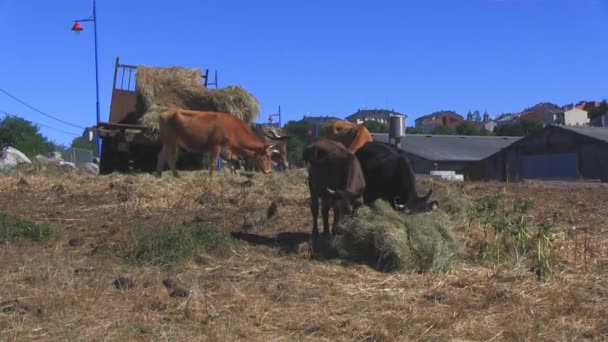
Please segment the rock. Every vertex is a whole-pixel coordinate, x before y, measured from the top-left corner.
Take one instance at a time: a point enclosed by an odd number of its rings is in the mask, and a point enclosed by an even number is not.
[[[63,159],[62,157],[62,153],[58,151],[51,151],[53,152],[49,152],[49,157],[53,159]]]
[[[277,205],[275,201],[273,201],[267,210],[267,214],[266,215],[267,219],[269,219],[276,215],[278,210],[278,209]]]
[[[169,289],[174,289],[177,285],[176,281],[172,279],[168,278],[162,281],[162,282],[165,287]]]
[[[84,243],[84,239],[79,237],[80,238],[73,238],[68,241],[68,244],[73,247],[78,247],[83,245]]]
[[[63,161],[63,159],[61,158],[49,158],[45,156],[41,155],[36,155],[34,158],[40,165],[45,167],[48,166],[55,166],[59,167]]]
[[[95,269],[92,267],[79,267],[74,269],[74,274],[76,275],[93,272]]]
[[[51,191],[58,194],[64,194],[66,191],[64,186],[60,184],[56,184],[51,187]]]
[[[180,287],[176,287],[171,293],[170,296],[173,297],[177,297],[181,298],[188,297],[190,292]]]
[[[118,289],[130,289],[134,287],[135,285],[133,281],[128,278],[124,277],[118,277],[113,283],[114,286]]]
[[[88,163],[85,163],[80,166],[80,170],[81,170],[88,174],[94,175],[98,175],[99,173],[99,165],[95,163],[91,162],[86,162]]]
[[[15,169],[18,165],[22,164],[31,165],[32,163],[29,158],[20,151],[12,147],[9,146],[0,151],[0,170],[10,170]]]
[[[64,172],[70,173],[76,170],[77,170],[77,168],[74,163],[62,161],[59,165]]]

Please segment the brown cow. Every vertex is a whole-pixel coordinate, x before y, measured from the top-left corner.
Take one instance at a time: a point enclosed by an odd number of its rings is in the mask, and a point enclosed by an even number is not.
[[[305,147],[303,158],[308,167],[308,182],[311,199],[311,211],[313,219],[313,236],[318,236],[317,220],[319,203],[318,198],[322,198],[322,214],[324,234],[329,234],[329,209],[333,207],[334,219],[332,229],[332,234],[336,234],[338,221],[346,215],[351,215],[362,202],[362,195],[365,188],[365,179],[359,162],[355,155],[346,149],[341,143],[322,138]]]
[[[211,161],[217,161],[219,155],[223,146],[229,146],[232,152],[239,155],[263,157],[264,173],[268,173],[272,171],[270,159],[273,145],[263,143],[250,131],[242,120],[231,114],[222,112],[199,111],[176,108],[169,108],[161,114],[159,131],[162,144],[162,149],[158,156],[156,177],[160,177],[167,161],[175,177],[179,177],[176,168],[177,153],[179,147],[190,152],[198,152],[211,151]],[[215,164],[210,167],[210,176],[214,170],[217,166]]]
[[[373,138],[368,130],[365,126],[352,123],[347,121],[339,120],[333,120],[325,127],[324,134],[325,138],[339,142],[346,146],[349,151],[353,153],[368,142],[373,141]]]

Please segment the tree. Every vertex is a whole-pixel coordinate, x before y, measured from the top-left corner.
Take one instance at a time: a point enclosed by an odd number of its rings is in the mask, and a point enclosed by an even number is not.
[[[97,153],[97,149],[96,144],[94,141],[88,141],[82,137],[77,137],[73,139],[71,143],[71,147],[76,148],[78,148],[92,151],[94,154]]]
[[[28,156],[32,157],[38,154],[46,154],[54,149],[53,143],[49,142],[46,137],[39,133],[39,127],[32,123],[22,118],[11,116],[5,116],[0,122],[0,145],[10,145],[19,150]]]
[[[534,133],[543,129],[543,122],[539,120],[524,120],[520,122],[521,124],[524,135],[526,135]]]
[[[476,109],[473,113],[473,121],[476,122],[481,122],[481,116],[479,111],[477,110]]]
[[[315,126],[306,120],[295,121],[291,121],[287,122],[284,128],[289,136],[287,147],[288,159],[293,162],[293,161],[301,161],[304,147],[314,139],[315,139]],[[320,126],[318,134],[322,134]],[[307,135],[310,130],[311,135]]]
[[[407,127],[406,130],[406,134],[422,134],[424,133],[422,129],[415,127]]]
[[[461,122],[456,128],[456,132],[460,135],[471,135],[471,136],[475,135],[479,135],[479,132],[475,126],[468,122]]]
[[[435,135],[453,135],[455,134],[455,130],[453,128],[446,126],[441,125],[436,127],[431,130],[430,134]]]
[[[388,133],[388,128],[386,124],[373,120],[367,120],[362,123],[362,125],[366,127],[370,133]]]
[[[543,129],[543,125],[542,121],[538,120],[523,120],[513,124],[506,124],[496,128],[496,135],[501,136],[521,136],[528,135]]]
[[[586,104],[584,110],[588,111],[588,117],[591,119],[596,118],[594,117],[600,116],[608,112],[608,104],[605,98],[600,104],[597,108],[594,103],[588,103]]]

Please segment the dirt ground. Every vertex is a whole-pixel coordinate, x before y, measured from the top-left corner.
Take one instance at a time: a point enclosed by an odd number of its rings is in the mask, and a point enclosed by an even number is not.
[[[291,170],[286,173],[256,174],[251,178],[220,172],[210,181],[206,171],[181,173],[181,179],[174,179],[167,171],[160,180],[148,174],[98,176],[21,174],[0,175],[0,212],[58,227],[62,235],[47,242],[17,241],[0,244],[0,341],[109,340],[246,341],[395,341],[606,340],[608,336],[608,186],[588,185],[477,183],[446,184],[424,179],[419,193],[431,187],[437,193],[448,191],[454,202],[468,205],[469,200],[501,192],[508,199],[532,199],[535,205],[528,218],[533,226],[551,218],[555,224],[551,263],[555,274],[546,282],[540,281],[527,263],[518,264],[481,262],[474,257],[479,228],[469,224],[465,214],[453,224],[462,245],[461,255],[447,271],[418,274],[396,272],[384,273],[362,264],[311,258],[307,246],[312,225],[304,172]],[[169,227],[199,221],[235,233],[232,253],[226,257],[208,255],[171,267],[137,266],[128,263],[115,252],[115,244],[128,237],[128,229]],[[190,293],[184,297],[172,297],[162,281],[170,277]],[[129,277],[134,287],[118,290],[112,282],[119,277]],[[269,219],[263,219],[267,209],[274,200],[278,214]]]

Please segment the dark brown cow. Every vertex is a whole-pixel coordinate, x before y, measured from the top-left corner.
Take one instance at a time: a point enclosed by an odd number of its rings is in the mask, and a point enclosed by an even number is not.
[[[331,233],[336,234],[338,221],[346,215],[352,214],[355,209],[362,204],[362,196],[365,186],[365,179],[359,162],[355,155],[346,149],[341,143],[322,138],[305,147],[303,154],[303,159],[306,163],[308,168],[308,182],[311,199],[311,211],[313,219],[313,236],[319,236],[317,222],[319,202],[317,198],[321,197],[322,203],[322,214],[324,234],[329,234],[329,209],[333,208],[334,219]]]
[[[437,201],[428,201],[432,193],[432,188],[423,196],[419,196],[417,192],[415,174],[406,152],[395,146],[386,143],[374,141],[370,142],[359,148],[355,154],[361,165],[366,182],[366,187],[363,196],[365,204],[369,205],[378,199],[382,199],[388,202],[394,210],[402,210],[406,209],[410,211],[417,212],[432,210],[439,206]]]
[[[258,156],[262,158],[265,173],[272,172],[271,161],[271,153],[274,145],[263,143],[253,134],[242,120],[231,114],[219,112],[187,110],[178,108],[170,108],[161,114],[159,132],[162,145],[157,164],[157,177],[161,176],[165,163],[168,163],[175,177],[179,177],[176,168],[177,152],[180,147],[189,152],[197,152],[211,151],[211,160],[216,162],[223,146],[229,146],[233,154],[248,156]],[[210,176],[217,166],[213,164],[210,168]]]

